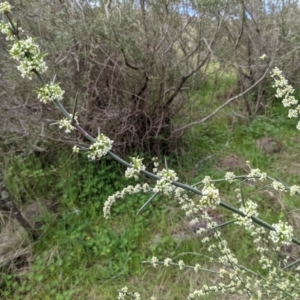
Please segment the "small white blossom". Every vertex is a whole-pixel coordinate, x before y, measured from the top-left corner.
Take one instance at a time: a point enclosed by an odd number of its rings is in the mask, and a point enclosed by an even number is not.
[[[103,156],[107,154],[112,148],[113,141],[111,140],[103,134],[100,134],[96,139],[96,140],[90,147],[90,152],[87,157],[93,160],[99,159]]]
[[[297,101],[293,95],[294,91],[295,91],[292,86],[288,84],[288,81],[283,77],[281,69],[280,71],[277,67],[272,70],[271,76],[274,80],[275,84],[272,86],[276,88],[276,92],[275,97],[278,98],[282,98],[282,102],[284,107],[289,107],[293,105],[297,105],[298,103],[298,99]],[[297,118],[300,112],[300,110],[299,106],[294,109],[290,109],[288,115],[289,118]],[[297,126],[297,129],[300,130],[300,121]]]
[[[180,270],[182,270],[184,266],[185,265],[183,260],[179,260],[178,265]]]
[[[205,176],[203,180],[202,181],[203,184],[205,185],[209,185],[211,181],[211,180],[210,176]]]
[[[210,241],[210,238],[208,237],[206,237],[201,240],[203,244]]]
[[[194,271],[197,273],[201,268],[200,264],[196,264],[194,268]]]
[[[70,120],[66,118],[65,118],[61,120],[60,119],[59,126],[60,129],[65,128],[65,133],[69,133],[73,130],[75,130],[75,127],[72,125],[71,120]]]
[[[282,182],[277,181],[273,181],[272,184],[271,184],[274,189],[278,191],[285,191],[285,187],[284,184],[280,183]]]
[[[287,95],[282,101],[284,107],[290,107],[292,105],[297,105],[298,103],[298,99],[297,101],[293,95]]]
[[[250,200],[248,200],[247,202],[246,200],[245,206],[241,207],[240,210],[248,217],[253,217],[253,216],[257,217],[258,215],[257,209],[258,205],[258,204]]]
[[[157,257],[154,256],[153,258],[152,256],[151,263],[155,269],[157,267],[159,260],[158,261]]]
[[[300,193],[300,186],[296,185],[294,185],[290,187],[290,195],[292,196],[296,194],[296,193]]]
[[[7,2],[2,2],[4,3],[0,3],[0,12],[5,13],[10,13],[11,9],[11,5]]]
[[[137,300],[141,300],[141,296],[138,292],[134,292],[136,293],[133,293],[133,295],[135,298],[133,299]]]
[[[140,192],[147,193],[149,193],[151,190],[150,185],[146,183],[142,185],[140,184],[138,184],[134,187],[130,185],[125,187],[122,191],[118,191],[114,194],[109,196],[105,202],[104,205],[103,210],[104,216],[107,220],[109,217],[111,212],[111,208],[114,203],[115,203],[117,199],[121,199],[122,198],[127,194],[132,194]]]
[[[41,88],[37,90],[38,94],[38,98],[41,102],[46,103],[54,101],[54,100],[61,101],[63,98],[64,91],[61,89],[58,83],[56,84],[51,83],[45,85]]]
[[[4,22],[0,22],[0,31],[1,33],[7,35],[6,40],[14,40],[14,36],[13,31],[10,25],[10,24]]]
[[[157,174],[157,175],[162,178],[158,180],[153,190],[156,193],[161,192],[165,194],[166,195],[168,195],[176,189],[176,187],[172,185],[172,182],[178,180],[177,173],[176,175],[175,171],[168,169],[164,169],[160,171]]]
[[[45,54],[41,53],[38,45],[34,43],[34,39],[30,37],[25,40],[20,40],[15,42],[9,52],[10,52],[11,57],[19,61],[20,65],[19,64],[18,68],[21,73],[21,76],[25,78],[32,79],[32,75],[34,71],[38,71],[40,74],[44,73],[47,69],[44,59]]]
[[[268,55],[264,54],[259,57],[261,60],[264,60],[268,57],[266,56]]]
[[[286,222],[279,221],[279,223],[273,224],[272,223],[272,228],[273,226],[275,230],[271,230],[270,233],[270,239],[275,243],[285,244],[289,244],[292,240],[293,236],[293,227],[291,226]]]
[[[168,258],[167,257],[164,261],[164,266],[168,267],[172,261],[172,259]]]
[[[121,300],[122,300],[126,299],[126,295],[128,291],[128,290],[127,286],[123,287],[119,292],[118,298],[116,299]]]
[[[225,179],[228,181],[230,182],[228,183],[232,183],[235,177],[235,174],[232,172],[228,172],[225,174]]]
[[[79,153],[79,149],[80,150],[78,146],[74,146],[72,150],[73,150],[74,153]]]
[[[131,158],[132,166],[132,167],[127,168],[125,172],[125,177],[129,178],[133,178],[137,179],[139,174],[141,170],[145,170],[147,168],[142,164],[143,158],[133,157]]]
[[[298,110],[296,109],[289,109],[288,116],[290,118],[297,118],[298,116]]]
[[[250,173],[246,176],[250,179],[248,180],[252,180],[255,181],[256,179],[257,178],[262,181],[264,181],[266,179],[267,175],[266,173],[259,171],[261,170],[257,168],[255,169],[251,168],[250,163],[248,160],[246,163],[250,169]]]
[[[201,206],[204,207],[208,207],[215,208],[221,201],[220,197],[219,196],[219,190],[212,184],[206,184],[203,188],[201,192],[202,192],[202,195],[199,201]]]

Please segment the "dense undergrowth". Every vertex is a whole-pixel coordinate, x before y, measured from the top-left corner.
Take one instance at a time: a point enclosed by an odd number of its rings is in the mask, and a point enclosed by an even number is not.
[[[161,299],[185,299],[189,289],[181,289],[182,286],[193,288],[200,282],[211,283],[215,281],[214,274],[201,272],[197,274],[176,269],[157,269],[141,264],[145,260],[150,260],[152,256],[179,258],[184,257],[184,261],[191,264],[200,263],[205,267],[209,255],[173,199],[157,198],[140,215],[135,214],[148,199],[148,195],[131,195],[114,205],[111,219],[105,221],[102,210],[103,205],[108,196],[127,185],[131,182],[122,176],[125,170],[109,158],[94,162],[88,161],[85,154],[73,155],[68,147],[49,152],[34,154],[26,158],[8,157],[4,164],[7,188],[23,210],[24,215],[39,229],[40,237],[35,243],[31,242],[25,232],[17,245],[18,249],[24,248],[28,250],[25,255],[15,256],[16,248],[9,249],[11,256],[10,264],[2,265],[0,281],[0,297],[6,299],[116,299],[117,289],[125,285],[139,292],[147,298],[153,295]],[[299,138],[295,129],[294,121],[286,118],[286,111],[274,102],[266,113],[252,120],[247,119],[227,118],[233,107],[206,123],[192,128],[183,139],[179,152],[167,158],[168,165],[177,171],[184,182],[195,183],[200,182],[206,174],[215,178],[222,177],[225,171],[234,169],[237,174],[243,174],[247,171],[244,162],[249,160],[253,166],[257,166],[278,178],[282,178],[291,185],[298,182],[299,150]],[[260,206],[260,211],[266,221],[271,222],[288,217],[294,225],[300,223],[297,211],[298,206],[294,198],[290,197],[281,198],[271,194],[262,186],[254,199]],[[250,261],[255,271],[256,254],[247,235],[241,235],[238,227],[229,225],[223,231],[229,243],[237,246],[233,249],[238,258]],[[229,214],[219,208],[214,214],[216,219],[225,220]],[[18,227],[15,223],[7,233],[11,239],[15,238]],[[229,186],[226,193],[221,196],[229,203],[232,201]],[[251,194],[255,188],[250,185],[245,189],[245,193]],[[152,168],[151,160],[144,154],[148,169]],[[2,228],[7,221],[3,213],[2,220]],[[260,145],[265,138],[269,145]],[[1,243],[3,247],[4,235],[2,229]],[[212,295],[206,299],[214,299]],[[225,187],[226,183],[220,185]]]

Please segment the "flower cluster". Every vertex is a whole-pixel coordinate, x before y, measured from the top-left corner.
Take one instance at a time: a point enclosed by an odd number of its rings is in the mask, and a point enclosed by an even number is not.
[[[153,157],[152,159],[154,167],[153,169],[153,173],[157,173],[158,172],[158,168],[159,164],[158,159],[157,157]]]
[[[232,172],[227,172],[225,175],[225,180],[229,182],[230,183],[232,183],[235,177],[235,174]]]
[[[125,195],[130,194],[135,194],[141,192],[145,193],[149,193],[151,190],[150,186],[146,183],[142,185],[140,184],[135,185],[137,186],[132,186],[130,185],[126,187],[121,191],[118,191],[114,194],[109,196],[104,204],[103,210],[104,216],[107,220],[109,218],[111,210],[112,205],[116,202],[117,199],[122,199]]]
[[[172,185],[172,182],[178,180],[177,173],[176,175],[175,171],[168,169],[163,169],[156,174],[160,177],[161,177],[157,182],[153,190],[156,193],[161,192],[165,194],[166,195],[168,195],[175,190],[176,187]]]
[[[63,98],[64,91],[60,88],[59,84],[50,83],[45,85],[41,88],[37,90],[38,96],[38,98],[41,102],[46,103],[54,101],[54,100],[61,101]]]
[[[285,191],[285,189],[286,189],[284,184],[278,181],[274,180],[271,185],[272,185],[273,188],[278,191]]]
[[[204,182],[204,186],[201,192],[202,192],[202,195],[199,201],[202,208],[209,207],[214,209],[220,202],[219,191],[214,185],[211,181],[209,176],[206,176],[202,181],[203,184]]]
[[[74,146],[72,150],[73,150],[74,153],[79,153],[79,149],[80,150],[78,146]]]
[[[200,265],[197,264],[195,267],[193,267],[185,265],[184,261],[183,260],[179,260],[178,263],[173,263],[171,258],[165,258],[163,262],[160,262],[157,257],[153,256],[150,262],[153,267],[155,268],[159,265],[157,264],[162,264],[166,267],[169,267],[172,262],[172,265],[177,265],[181,271],[184,267],[186,267],[193,268],[196,273],[200,268]],[[147,261],[146,261],[146,262],[150,263]]]
[[[270,231],[270,238],[274,243],[279,244],[287,244],[287,245],[292,241],[293,235],[293,227],[291,226],[286,222],[279,221],[279,223],[273,224],[272,223],[272,228],[273,226],[275,230]]]
[[[8,23],[2,22],[0,22],[0,31],[1,33],[7,35],[6,40],[14,40],[14,36],[13,31],[11,27]],[[19,30],[21,30],[20,28]]]
[[[267,177],[267,174],[265,172],[261,172],[260,169],[256,168],[256,169],[251,168],[250,162],[248,161],[246,161],[247,166],[250,168],[250,171],[248,175],[247,176],[249,179],[254,181],[258,178],[260,181],[264,181]]]
[[[165,259],[164,260],[164,266],[168,267],[170,264],[171,262],[172,264],[172,259],[168,258],[167,258]]]
[[[119,294],[117,299],[120,300],[124,300],[126,296],[126,295],[128,292],[128,287],[126,286],[124,287],[119,290]]]
[[[34,39],[30,37],[25,40],[20,40],[15,42],[9,52],[10,52],[11,57],[19,61],[20,65],[19,64],[18,68],[21,73],[21,76],[25,78],[32,79],[32,72],[37,71],[42,74],[48,69],[44,61],[45,54],[41,53],[38,45],[34,43]]]
[[[154,256],[153,256],[151,260],[151,263],[154,268],[156,268],[159,262],[158,258]]]
[[[257,207],[258,207],[257,203],[254,202],[250,200],[248,200],[245,204],[245,206],[243,206],[240,208],[238,209],[246,216],[242,216],[237,214],[233,214],[234,218],[238,219],[237,220],[236,224],[246,227],[244,228],[249,231],[253,230],[254,224],[251,218],[252,217],[256,217],[258,216]]]
[[[10,13],[11,9],[11,5],[7,2],[2,2],[4,3],[0,3],[0,12],[8,14],[6,13]]]
[[[282,73],[283,72],[276,67],[272,70],[271,76],[275,82],[276,83],[272,86],[276,88],[276,92],[275,97],[278,98],[282,98],[282,102],[285,108],[286,107],[290,107],[298,104],[298,100],[293,96],[294,90],[292,86],[288,84],[288,82],[282,74]],[[289,110],[288,117],[291,118],[297,118],[300,112],[300,107],[299,104],[296,108],[292,109]],[[300,122],[298,122],[297,127],[298,130],[300,130]]]
[[[69,133],[76,128],[72,125],[71,120],[70,120],[66,118],[65,118],[61,120],[60,119],[59,126],[60,129],[65,128],[65,133]]]
[[[296,185],[294,185],[290,187],[290,195],[293,196],[297,193],[298,194],[300,194],[300,186]]]
[[[268,57],[266,56],[268,55],[264,54],[259,57],[261,60],[264,60]]]
[[[103,134],[100,134],[96,139],[96,140],[90,147],[90,154],[88,154],[88,158],[92,159],[93,160],[99,159],[103,156],[107,154],[112,148],[113,141],[111,140]]]
[[[131,159],[132,167],[127,168],[125,172],[125,176],[128,178],[133,178],[137,179],[139,174],[141,170],[145,170],[146,167],[142,164],[143,158],[133,157]]]
[[[136,292],[134,293],[129,293],[128,291],[128,287],[126,286],[122,288],[120,289],[122,290],[119,290],[118,298],[116,299],[121,300],[127,299],[126,298],[126,296],[128,296],[136,300],[141,300],[141,298],[140,294]]]

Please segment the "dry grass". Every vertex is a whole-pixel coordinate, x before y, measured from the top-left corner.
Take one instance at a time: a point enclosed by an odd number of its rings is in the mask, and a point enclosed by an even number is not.
[[[27,264],[27,263],[32,256],[32,247],[30,244],[30,240],[27,233],[24,228],[19,225],[15,220],[10,219],[2,228],[0,235],[0,267],[7,267],[14,270],[14,271],[18,270]]]

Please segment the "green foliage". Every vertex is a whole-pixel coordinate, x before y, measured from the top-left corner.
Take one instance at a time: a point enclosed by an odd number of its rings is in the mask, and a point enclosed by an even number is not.
[[[44,219],[40,228],[41,237],[34,247],[35,257],[27,274],[23,276],[20,285],[16,280],[14,275],[7,275],[2,283],[3,295],[13,295],[14,299],[21,299],[25,295],[29,295],[33,299],[75,299],[77,294],[87,294],[85,290],[90,283],[97,281],[102,284],[110,280],[127,276],[140,276],[145,271],[141,261],[148,259],[153,253],[174,253],[178,241],[170,236],[166,237],[154,246],[153,241],[157,232],[163,231],[167,236],[168,232],[165,226],[171,219],[163,217],[167,208],[163,199],[158,197],[147,209],[137,216],[138,209],[149,199],[149,195],[143,195],[139,194],[127,196],[112,208],[112,220],[104,219],[102,209],[107,197],[129,184],[134,182],[127,179],[122,175],[123,170],[119,165],[108,158],[94,162],[87,161],[85,155],[67,157],[70,149],[62,150],[55,160],[47,155],[38,158],[33,156],[24,160],[14,159],[10,164],[7,180],[7,185],[17,198],[21,195],[23,203],[48,195],[60,197],[60,203],[58,213],[50,215],[48,219]],[[52,188],[49,192],[49,183]]]

